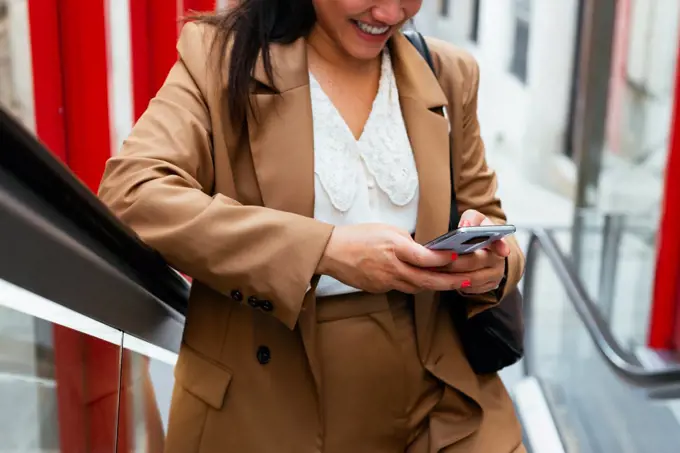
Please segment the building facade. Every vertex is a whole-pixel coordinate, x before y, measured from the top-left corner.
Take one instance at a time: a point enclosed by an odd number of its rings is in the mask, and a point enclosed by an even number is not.
[[[524,0],[439,0],[423,10],[417,22],[421,31],[454,43],[471,51],[479,61],[482,73],[479,110],[485,139],[490,150],[511,156],[526,177],[567,196],[575,196],[578,160],[573,143],[579,64],[579,48],[581,15],[591,2],[582,0],[562,0],[555,2]],[[610,69],[605,115],[597,120],[604,122],[605,134],[601,149],[602,163],[597,193],[590,196],[589,205],[609,210],[649,214],[660,202],[668,147],[677,51],[680,4],[673,0],[618,0],[612,9],[612,34],[605,38],[611,40]],[[623,174],[641,184],[619,184]]]

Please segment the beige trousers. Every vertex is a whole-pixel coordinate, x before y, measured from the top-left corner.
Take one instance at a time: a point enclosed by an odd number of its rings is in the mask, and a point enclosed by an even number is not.
[[[322,372],[322,398],[324,430],[324,453],[427,453],[429,449],[428,432],[428,415],[438,402],[443,392],[442,385],[424,369],[418,356],[412,303],[406,295],[398,293],[379,295],[358,293],[319,299],[317,303],[318,323],[318,349]]]

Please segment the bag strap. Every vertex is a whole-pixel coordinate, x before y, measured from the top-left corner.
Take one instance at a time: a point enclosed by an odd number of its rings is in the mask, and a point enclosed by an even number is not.
[[[402,30],[403,34],[416,49],[427,63],[436,77],[436,71],[430,50],[422,34],[413,29]],[[458,227],[459,217],[457,201],[454,183],[452,146],[451,142],[450,149],[450,157],[452,161],[450,167],[451,197],[449,228],[450,232]]]

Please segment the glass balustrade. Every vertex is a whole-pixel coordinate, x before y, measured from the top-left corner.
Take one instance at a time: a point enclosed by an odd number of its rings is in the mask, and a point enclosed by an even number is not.
[[[677,401],[654,401],[647,394],[628,385],[609,369],[569,300],[563,284],[548,259],[539,251],[536,261],[532,287],[533,296],[527,345],[529,372],[538,379],[554,418],[567,453],[610,453],[615,452],[648,453],[677,452],[680,445],[680,407]],[[636,335],[620,335],[623,344],[634,357],[638,346]],[[625,309],[616,304],[626,304],[634,302],[630,297],[624,299],[621,295],[626,293],[622,288],[613,299],[612,313]],[[570,234],[564,233],[555,235],[564,252],[570,252]],[[639,323],[632,315],[627,321],[627,329],[634,332]],[[621,275],[620,285],[636,285],[635,279]],[[627,258],[634,261],[636,254],[619,261],[619,271],[625,268]],[[590,292],[599,279],[591,279]]]

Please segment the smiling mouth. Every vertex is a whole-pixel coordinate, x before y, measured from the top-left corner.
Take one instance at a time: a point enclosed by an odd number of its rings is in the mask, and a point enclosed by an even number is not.
[[[363,32],[370,35],[375,36],[380,36],[386,34],[390,30],[391,26],[383,26],[381,27],[372,25],[356,20],[351,21]]]

